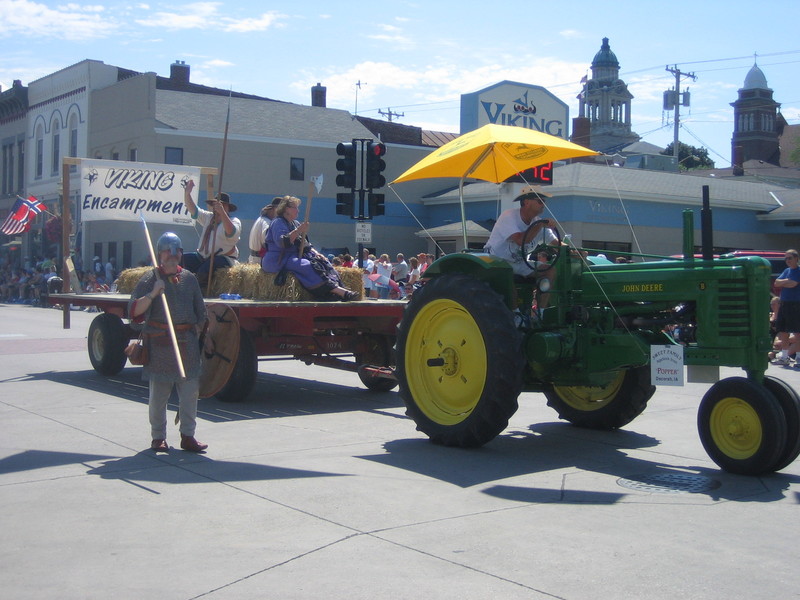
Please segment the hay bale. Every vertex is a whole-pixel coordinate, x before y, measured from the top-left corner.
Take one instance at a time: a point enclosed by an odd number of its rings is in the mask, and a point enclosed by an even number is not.
[[[118,276],[117,283],[118,293],[124,294],[128,294],[132,293],[136,285],[142,276],[147,272],[152,270],[152,267],[137,267],[123,270]]]
[[[222,294],[238,294],[243,298],[261,301],[315,301],[314,296],[304,288],[300,284],[293,274],[289,273],[284,286],[275,286],[274,281],[275,274],[263,272],[258,264],[239,263],[228,269],[215,269],[213,278],[210,298],[217,298]],[[345,288],[359,292],[359,299],[363,299],[364,295],[362,272],[357,268],[335,267]],[[117,284],[119,293],[131,293],[141,277],[153,267],[138,267],[124,270],[120,273]],[[206,296],[206,287],[202,291]]]

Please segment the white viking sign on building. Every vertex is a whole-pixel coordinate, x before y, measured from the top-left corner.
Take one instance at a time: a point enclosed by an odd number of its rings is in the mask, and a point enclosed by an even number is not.
[[[568,138],[569,106],[543,87],[510,81],[503,81],[473,93],[461,95],[461,134],[466,133],[487,124],[494,124],[523,127],[566,139]]]
[[[139,221],[141,212],[147,222],[154,223],[188,225],[192,222],[183,201],[185,185],[191,178],[199,189],[201,174],[209,170],[198,167],[104,160],[83,159],[80,164],[81,182],[79,201],[79,212],[82,221]]]

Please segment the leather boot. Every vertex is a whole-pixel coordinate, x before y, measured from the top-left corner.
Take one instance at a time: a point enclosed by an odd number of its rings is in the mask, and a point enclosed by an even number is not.
[[[153,439],[151,445],[151,449],[157,452],[169,452],[169,447],[165,439]]]
[[[204,444],[199,442],[192,436],[181,434],[181,443],[180,445],[181,449],[197,453],[205,451],[208,447],[208,444]]]

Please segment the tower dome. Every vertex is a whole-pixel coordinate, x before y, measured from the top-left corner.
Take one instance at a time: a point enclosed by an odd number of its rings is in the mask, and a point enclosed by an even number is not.
[[[595,56],[592,62],[592,67],[612,67],[619,68],[619,63],[617,58],[613,51],[610,50],[609,39],[606,37],[602,39],[602,46]]]
[[[743,89],[770,89],[763,71],[755,63],[748,73],[745,78]]]

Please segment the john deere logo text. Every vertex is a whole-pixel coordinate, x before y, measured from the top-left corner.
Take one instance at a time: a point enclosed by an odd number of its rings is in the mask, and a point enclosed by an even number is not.
[[[664,292],[664,285],[660,283],[647,283],[645,284],[626,284],[622,286],[622,292],[625,293],[658,292]]]

